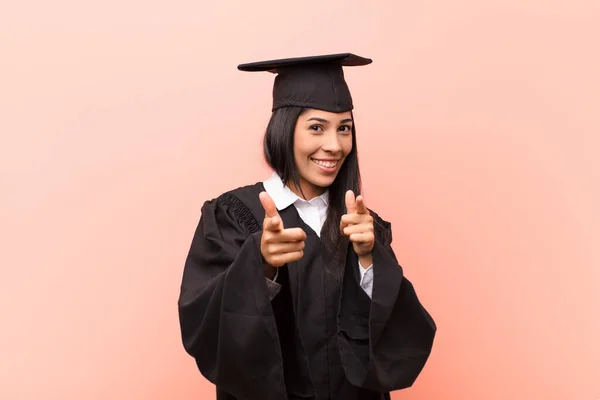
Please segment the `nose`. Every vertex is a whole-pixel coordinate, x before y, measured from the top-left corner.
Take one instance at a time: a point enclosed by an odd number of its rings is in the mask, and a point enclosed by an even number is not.
[[[327,152],[333,153],[337,153],[341,152],[342,149],[340,141],[337,132],[328,132],[328,133],[324,135],[324,142],[322,146],[322,149]]]

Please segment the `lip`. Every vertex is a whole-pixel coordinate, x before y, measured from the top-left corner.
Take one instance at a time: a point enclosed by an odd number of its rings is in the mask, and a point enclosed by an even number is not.
[[[338,170],[340,159],[329,159],[311,158],[311,162],[323,172],[327,174],[331,174],[336,172]],[[338,163],[335,166],[331,167],[325,167],[320,165],[315,162],[314,161],[314,160],[318,161],[327,162],[334,162]]]

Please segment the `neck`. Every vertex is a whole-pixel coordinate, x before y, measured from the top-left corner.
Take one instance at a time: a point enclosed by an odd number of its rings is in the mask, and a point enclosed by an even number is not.
[[[323,194],[326,190],[326,188],[320,187],[309,183],[301,179],[300,184],[301,191],[298,187],[294,182],[290,180],[286,184],[290,189],[294,193],[301,198],[305,200],[310,200],[319,196]]]

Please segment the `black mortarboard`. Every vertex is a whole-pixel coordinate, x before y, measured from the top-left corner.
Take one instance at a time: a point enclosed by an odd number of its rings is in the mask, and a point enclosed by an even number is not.
[[[332,112],[343,112],[353,110],[353,105],[351,95],[345,79],[342,66],[362,66],[372,63],[371,59],[365,58],[349,53],[336,54],[282,59],[242,64],[238,66],[238,70],[251,72],[266,71],[277,74],[273,89],[273,105],[272,110],[288,106],[296,106],[319,109]]]

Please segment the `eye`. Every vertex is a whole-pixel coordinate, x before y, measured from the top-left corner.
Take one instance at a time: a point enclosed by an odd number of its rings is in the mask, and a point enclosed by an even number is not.
[[[323,129],[324,128],[320,125],[311,125],[309,129],[314,131],[317,132],[321,132]]]
[[[344,126],[340,126],[339,131],[343,133],[351,133],[352,131],[352,127],[349,125],[342,125]]]

